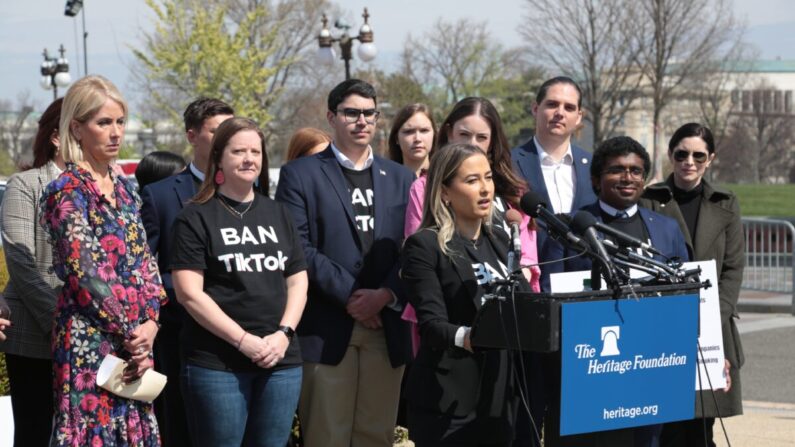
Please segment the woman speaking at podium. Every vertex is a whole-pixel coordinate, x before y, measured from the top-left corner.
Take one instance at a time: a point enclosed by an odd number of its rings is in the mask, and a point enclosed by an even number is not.
[[[423,219],[419,230],[405,242],[402,275],[410,302],[416,309],[420,330],[421,344],[406,385],[409,434],[417,446],[490,446],[511,445],[519,388],[514,380],[511,357],[506,350],[474,351],[470,342],[471,325],[492,280],[507,278],[508,237],[501,231],[490,231],[494,189],[491,168],[484,151],[470,144],[453,144],[438,153],[430,163],[424,203]],[[523,290],[531,290],[521,275],[515,275]]]

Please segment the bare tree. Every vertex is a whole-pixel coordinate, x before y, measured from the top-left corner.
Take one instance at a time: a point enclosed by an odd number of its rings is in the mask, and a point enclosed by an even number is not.
[[[636,3],[649,27],[648,41],[643,47],[641,66],[652,97],[653,109],[653,171],[652,180],[661,180],[664,152],[660,146],[661,129],[660,124],[662,112],[671,101],[676,98],[685,82],[702,73],[709,72],[712,62],[721,60],[733,50],[729,44],[736,41],[743,28],[734,18],[730,0],[643,0]]]
[[[613,135],[623,116],[630,110],[636,97],[642,78],[639,74],[638,61],[643,43],[639,37],[645,35],[644,22],[639,19],[634,0],[527,0],[525,20],[530,26],[522,26],[519,31],[528,42],[527,51],[539,60],[554,73],[569,76],[577,80],[582,90],[584,106],[588,112],[585,118],[592,124],[594,145]]]
[[[486,27],[486,22],[477,22],[464,18],[453,22],[437,19],[431,31],[425,33],[419,39],[409,35],[404,45],[402,58],[404,62],[403,73],[411,75],[422,84],[440,84],[444,86],[447,104],[452,104],[468,95],[476,95],[481,87],[488,82],[501,77],[509,60],[504,59],[502,46],[493,39]]]
[[[18,164],[29,156],[30,148],[35,130],[35,123],[32,129],[28,119],[34,110],[34,105],[29,91],[26,90],[18,94],[15,102],[4,100],[0,100],[0,145],[14,163]]]
[[[732,169],[720,154],[728,136],[733,116],[738,110],[740,103],[735,96],[740,91],[750,82],[751,61],[756,60],[756,51],[738,40],[724,60],[711,62],[706,68],[704,72],[695,76],[689,81],[685,83],[688,97],[697,102],[697,108],[700,122],[712,130],[716,148],[719,154],[707,173],[711,180],[722,176],[724,172]]]
[[[738,167],[735,171],[722,176],[722,180],[749,181],[756,184],[765,181],[781,182],[789,178],[789,174],[795,163],[795,153],[792,149],[795,144],[795,114],[790,105],[786,104],[784,91],[775,89],[764,81],[756,84],[752,89],[740,91],[736,94],[737,110],[731,117],[724,151],[729,164]]]

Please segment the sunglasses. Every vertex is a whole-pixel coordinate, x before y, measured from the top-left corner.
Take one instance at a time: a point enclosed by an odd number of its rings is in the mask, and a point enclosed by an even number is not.
[[[707,159],[709,153],[695,151],[691,152],[686,150],[678,149],[673,152],[673,156],[674,160],[678,162],[682,162],[688,159],[692,155],[694,161],[698,163],[704,163]]]
[[[339,109],[335,112],[343,114],[347,123],[354,123],[358,121],[360,115],[364,115],[365,121],[369,124],[374,124],[377,120],[380,114],[380,112],[375,109],[366,109],[346,108],[342,108],[344,109]]]

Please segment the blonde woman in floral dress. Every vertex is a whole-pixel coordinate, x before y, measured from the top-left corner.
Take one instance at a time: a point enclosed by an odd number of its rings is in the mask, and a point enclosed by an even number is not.
[[[64,100],[60,123],[61,149],[67,163],[65,171],[45,189],[42,197],[40,221],[52,240],[55,274],[65,282],[58,299],[53,330],[53,348],[55,407],[54,427],[50,443],[55,446],[156,446],[160,444],[159,433],[151,404],[125,399],[107,392],[96,385],[96,374],[102,360],[108,353],[129,360],[131,366],[125,372],[125,381],[134,381],[152,366],[152,345],[158,329],[157,319],[161,303],[165,296],[155,262],[149,251],[139,213],[139,199],[127,180],[117,176],[110,167],[121,146],[127,114],[126,103],[112,83],[100,76],[88,76],[76,82],[69,90]]]

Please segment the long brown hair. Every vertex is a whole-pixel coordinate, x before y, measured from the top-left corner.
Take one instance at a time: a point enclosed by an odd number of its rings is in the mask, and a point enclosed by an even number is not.
[[[487,156],[492,168],[495,190],[495,194],[516,205],[522,195],[528,188],[527,183],[518,177],[513,169],[508,140],[504,132],[500,116],[496,108],[488,99],[481,97],[467,97],[456,103],[450,113],[440,127],[438,134],[438,147],[443,148],[448,142],[448,132],[452,131],[454,124],[458,121],[469,116],[476,115],[480,116],[489,124],[491,131],[490,147]]]
[[[429,156],[433,153],[437,146],[437,130],[431,110],[427,105],[420,103],[416,103],[403,107],[396,115],[390,133],[388,141],[388,154],[390,159],[398,163],[403,164],[403,156],[398,139],[400,129],[403,125],[407,121],[417,113],[422,113],[429,119],[434,136],[432,146],[429,150]]]
[[[242,131],[252,130],[257,133],[261,141],[262,165],[258,181],[259,185],[254,187],[254,191],[267,196],[269,188],[268,163],[264,133],[252,119],[239,117],[234,117],[224,121],[216,130],[212,142],[211,150],[209,156],[209,165],[206,171],[204,180],[198,192],[191,201],[198,203],[204,203],[211,199],[217,193],[218,185],[214,180],[224,151],[232,137]]]
[[[57,134],[59,126],[63,98],[58,98],[49,105],[38,121],[38,130],[35,137],[33,145],[33,161],[32,165],[23,165],[20,167],[22,171],[43,166],[55,158],[58,148],[52,141],[53,136]]]

